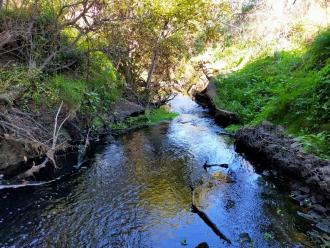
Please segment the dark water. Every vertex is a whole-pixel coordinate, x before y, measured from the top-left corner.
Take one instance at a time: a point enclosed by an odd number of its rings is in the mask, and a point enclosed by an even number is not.
[[[255,173],[253,167],[235,152],[230,140],[219,134],[222,130],[208,117],[207,113],[188,98],[180,96],[171,102],[172,108],[181,115],[171,122],[135,132],[113,141],[96,153],[94,161],[68,177],[44,186],[0,191],[0,247],[167,247],[195,247],[202,242],[207,242],[210,247],[301,247],[297,244],[307,244],[307,239],[302,232],[302,227],[294,215],[292,207],[276,189]],[[196,187],[195,198],[196,205],[207,214],[220,230],[232,240],[233,244],[229,245],[218,238],[208,226],[195,214],[190,212],[192,197],[189,185]],[[215,167],[205,171],[202,166],[206,160],[210,163],[229,163],[229,169]],[[239,236],[243,233],[248,233],[253,242],[244,245]]]

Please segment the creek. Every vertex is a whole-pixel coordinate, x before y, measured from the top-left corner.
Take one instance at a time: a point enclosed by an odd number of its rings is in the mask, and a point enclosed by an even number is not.
[[[145,247],[195,247],[204,241],[211,247],[303,247],[308,244],[305,226],[296,214],[295,206],[289,201],[286,192],[280,191],[271,183],[256,173],[253,166],[240,155],[236,153],[231,138],[221,134],[225,131],[216,124],[207,111],[185,96],[178,96],[170,102],[172,110],[181,114],[174,120],[130,133],[109,141],[95,150],[93,157],[79,169],[75,169],[70,175],[46,185],[13,189],[4,189],[0,191],[0,247]],[[190,185],[194,188],[194,202],[233,243],[222,241],[205,222],[196,214],[191,212],[192,196]],[[229,164],[228,168],[218,167],[202,168],[206,161],[210,164]]]

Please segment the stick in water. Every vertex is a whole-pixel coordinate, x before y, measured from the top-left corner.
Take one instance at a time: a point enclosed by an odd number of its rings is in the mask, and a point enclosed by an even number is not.
[[[232,243],[218,228],[203,211],[199,210],[194,203],[194,198],[193,201],[191,208],[191,212],[195,213],[211,228],[216,235],[230,244]],[[194,190],[190,185],[190,187],[192,190],[193,196],[194,194]]]
[[[230,166],[227,164],[208,164],[206,161],[203,166],[204,170],[208,170],[206,169],[212,167],[218,167],[216,166],[224,168],[228,168]]]

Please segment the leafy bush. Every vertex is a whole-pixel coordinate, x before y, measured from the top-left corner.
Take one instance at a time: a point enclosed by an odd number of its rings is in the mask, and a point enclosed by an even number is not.
[[[53,90],[57,93],[60,98],[61,99],[72,108],[78,109],[80,107],[84,100],[85,95],[87,92],[87,86],[85,82],[81,80],[68,78],[63,75],[57,75],[52,79],[51,83]]]
[[[307,60],[310,64],[313,67],[319,69],[326,65],[326,64],[330,57],[330,29],[329,29],[322,32],[318,35],[313,43],[312,43],[308,52],[306,55]]]
[[[100,52],[95,52],[90,55],[91,60],[90,71],[87,73],[91,74],[84,77],[89,78],[89,86],[90,90],[94,91],[99,93],[103,101],[106,101],[106,104],[109,104],[114,101],[118,99],[121,94],[121,89],[123,85],[122,80],[114,67],[112,63],[109,59],[104,53]]]

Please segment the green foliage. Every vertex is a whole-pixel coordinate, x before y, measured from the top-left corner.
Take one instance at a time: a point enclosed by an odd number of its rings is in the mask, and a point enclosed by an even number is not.
[[[89,78],[89,86],[92,91],[97,91],[100,95],[105,104],[109,104],[114,101],[118,99],[121,94],[122,80],[114,67],[112,63],[109,59],[104,53],[100,52],[96,52],[91,54],[90,68],[87,70],[88,74],[84,77]]]
[[[275,123],[281,124],[287,127],[289,132],[298,136],[304,137],[302,141],[307,149],[321,156],[329,156],[330,152],[327,146],[329,142],[330,122],[329,112],[330,106],[330,63],[329,59],[330,53],[328,53],[330,32],[327,31],[320,34],[311,45],[311,48],[306,52],[302,51],[280,52],[276,53],[272,56],[264,56],[249,63],[241,70],[232,73],[226,76],[221,76],[217,78],[216,83],[218,89],[218,95],[215,101],[218,107],[230,110],[239,114],[244,124],[256,124],[261,122],[266,119]]]
[[[174,112],[170,112],[165,109],[165,108],[161,107],[159,107],[161,108],[149,110],[151,109],[146,109],[144,114],[134,117],[130,117],[125,120],[121,122],[112,124],[110,125],[112,129],[116,130],[120,130],[125,129],[130,127],[154,125],[162,122],[165,121],[171,120],[177,116],[178,116],[178,114]]]
[[[86,93],[87,93],[87,86],[85,82],[81,80],[73,79],[67,77],[63,75],[57,75],[52,79],[51,84],[53,88],[54,92],[56,92],[61,100],[62,100],[72,108],[78,109],[82,104]]]
[[[150,110],[152,111],[148,110],[146,112],[146,116],[150,124],[156,124],[162,122],[162,121],[171,120],[176,117],[178,116],[178,114],[174,112],[170,112],[166,110],[167,109],[161,107],[161,108]]]
[[[329,29],[322,32],[317,36],[315,40],[311,45],[309,50],[306,56],[307,59],[310,64],[311,65],[316,68],[319,69],[326,65],[329,60],[330,56],[330,29]]]
[[[265,232],[264,235],[264,239],[268,241],[274,240],[275,238],[275,237],[274,233],[270,232]]]
[[[250,1],[249,1],[244,4],[243,4],[241,12],[241,14],[245,14],[251,11],[255,8],[257,1],[258,0],[252,0]]]
[[[238,130],[243,126],[234,124],[232,125],[231,125],[225,128],[226,131],[230,133],[234,133],[238,131]]]
[[[133,90],[144,96],[143,101],[148,102],[165,93],[162,89],[162,84],[173,82],[177,67],[183,61],[199,52],[203,51],[205,46],[212,40],[219,35],[218,29],[219,23],[217,18],[220,12],[220,3],[217,3],[212,0],[170,0],[166,1],[160,0],[125,0],[121,1],[113,1],[108,4],[105,13],[111,17],[116,16],[120,21],[109,22],[104,27],[104,31],[102,35],[106,41],[106,49],[107,53],[112,59]]]
[[[78,110],[84,114],[93,117],[107,111],[110,104],[117,100],[121,93],[120,89],[122,84],[117,72],[116,71],[111,62],[102,52],[95,52],[90,57],[89,66],[85,76],[87,78],[71,75],[69,76],[61,74],[54,76],[51,81],[52,90],[60,99],[65,101],[67,105],[74,109]]]
[[[329,159],[330,159],[330,146],[329,148],[330,140],[330,136],[329,132],[324,131],[316,134],[310,134],[302,135],[298,137],[299,141],[303,144],[305,150],[312,153],[317,154],[323,155],[324,158]]]
[[[29,71],[28,68],[21,66],[14,66],[9,70],[1,70],[0,68],[0,93],[6,93],[6,91],[9,91],[15,88],[24,86],[28,86],[32,84],[36,84],[40,79],[40,74],[36,71]]]

